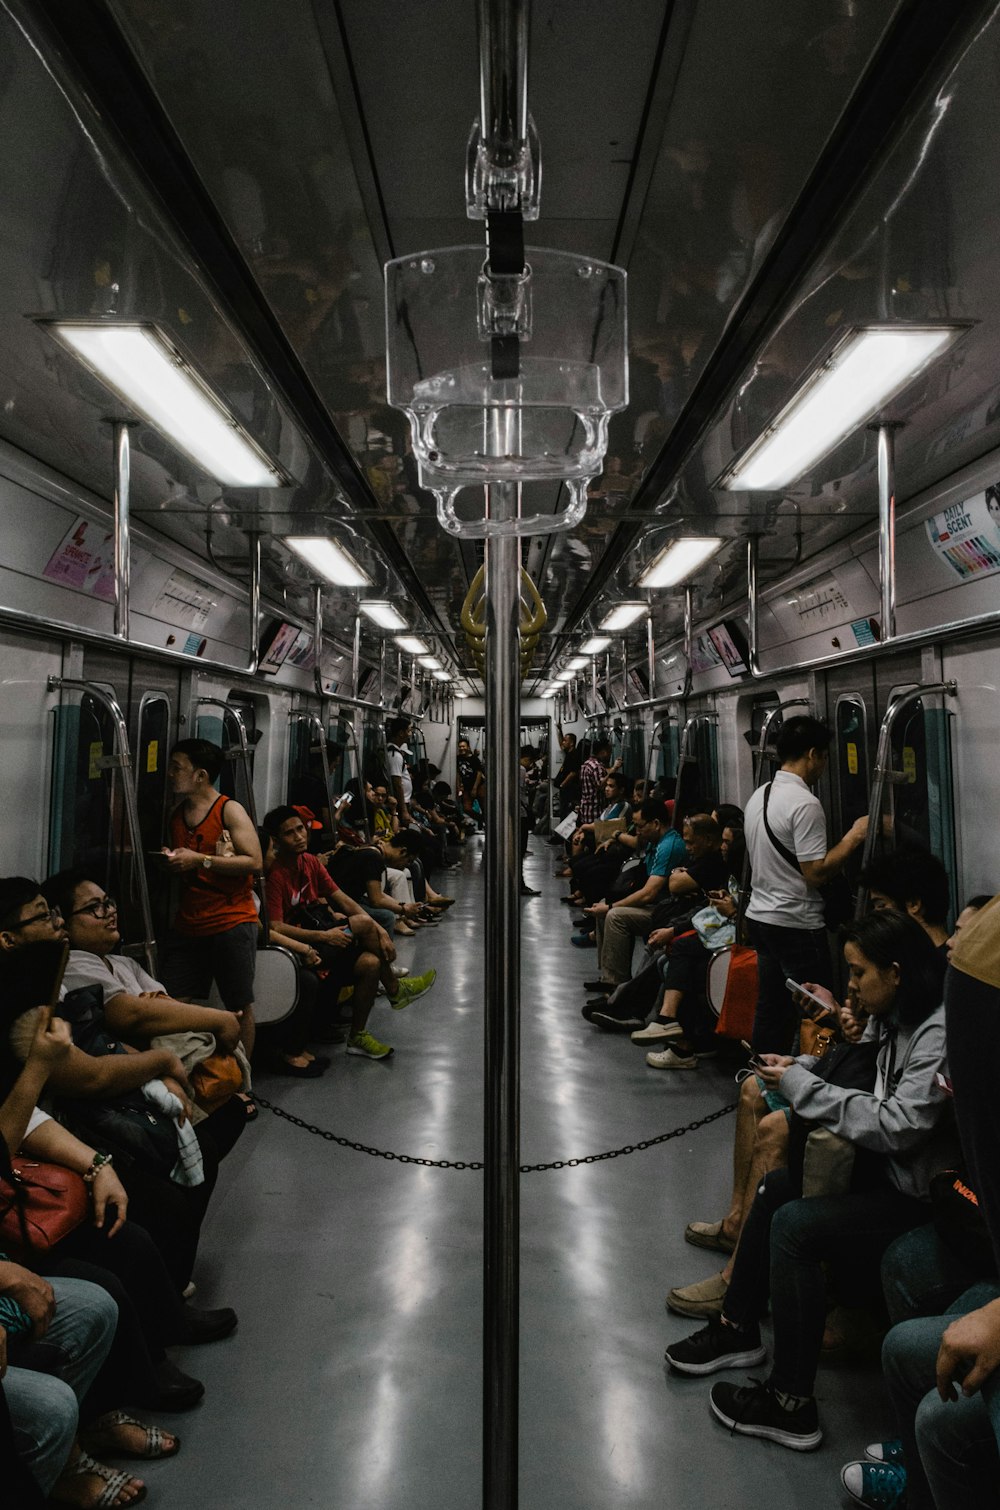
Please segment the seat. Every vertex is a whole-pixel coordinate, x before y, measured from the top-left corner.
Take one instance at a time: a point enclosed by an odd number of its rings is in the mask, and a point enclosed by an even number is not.
[[[282,1021],[294,1011],[299,998],[299,968],[293,954],[281,945],[271,944],[258,950],[256,955],[254,1017],[258,1026]],[[223,1004],[214,981],[207,1004],[221,1009]]]

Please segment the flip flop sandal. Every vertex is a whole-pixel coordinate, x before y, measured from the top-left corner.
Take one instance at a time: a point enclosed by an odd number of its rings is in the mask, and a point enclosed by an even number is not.
[[[98,1498],[92,1502],[91,1510],[124,1510],[125,1506],[137,1504],[146,1498],[147,1490],[146,1485],[123,1470],[116,1470],[96,1461],[85,1452],[81,1452],[75,1463],[64,1471],[74,1476],[94,1475],[104,1481],[104,1487]],[[119,1497],[124,1489],[133,1482],[139,1482],[140,1488],[129,1500],[121,1501]]]
[[[244,1092],[238,1092],[235,1097],[243,1104],[245,1115],[245,1121],[250,1122],[256,1120],[259,1115],[259,1109],[251,1094]]]
[[[145,1424],[121,1409],[104,1414],[91,1424],[81,1435],[86,1441],[88,1447],[111,1456],[143,1460],[153,1460],[175,1456],[182,1442],[175,1434],[162,1431],[158,1426]],[[143,1450],[130,1450],[121,1446],[108,1435],[109,1429],[116,1426],[126,1426],[138,1428],[145,1434],[146,1444]],[[168,1448],[164,1445],[169,1437],[174,1438],[174,1445]]]

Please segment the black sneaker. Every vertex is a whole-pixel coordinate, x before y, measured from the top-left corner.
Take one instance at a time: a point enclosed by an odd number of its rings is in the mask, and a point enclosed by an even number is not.
[[[740,1329],[724,1326],[718,1317],[709,1320],[708,1324],[685,1339],[669,1345],[665,1352],[665,1359],[673,1368],[688,1375],[699,1376],[727,1368],[753,1367],[765,1362],[767,1350],[761,1345],[759,1328],[756,1324]]]
[[[584,990],[598,993],[604,996],[608,996],[614,988],[611,983],[601,980],[591,980],[584,983]]]
[[[748,1386],[738,1387],[726,1382],[717,1383],[710,1391],[710,1405],[713,1415],[733,1432],[769,1440],[796,1451],[809,1451],[818,1447],[822,1440],[815,1399],[809,1399],[790,1409],[786,1409],[778,1402],[773,1385],[768,1381],[752,1381]]]
[[[637,1017],[631,1014],[627,1016],[616,1015],[602,999],[595,1008],[591,1020],[605,1031],[629,1033],[645,1025],[645,1017]]]
[[[593,1022],[593,1014],[597,1007],[605,1004],[605,998],[600,998],[596,1001],[587,1001],[581,1010],[581,1014],[586,1021]]]

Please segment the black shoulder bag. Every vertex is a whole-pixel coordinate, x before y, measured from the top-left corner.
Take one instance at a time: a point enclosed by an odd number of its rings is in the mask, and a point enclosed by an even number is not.
[[[853,894],[849,883],[843,873],[839,872],[823,885],[817,889],[823,904],[824,924],[828,930],[835,931],[850,920],[853,914]],[[768,804],[772,783],[768,782],[764,789],[762,816],[764,828],[773,847],[795,872],[799,878],[803,879],[798,859],[775,835],[768,821]]]

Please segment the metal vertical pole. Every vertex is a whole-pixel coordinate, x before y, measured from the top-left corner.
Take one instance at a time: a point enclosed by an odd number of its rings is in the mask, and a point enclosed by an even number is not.
[[[363,798],[364,790],[361,766],[361,742],[362,720],[361,710],[355,707],[351,714],[351,721],[354,745],[354,756],[356,764],[355,776],[358,781],[361,805],[361,814],[367,813]],[[359,611],[355,613],[352,653],[352,695],[356,700],[359,696],[362,619]]]
[[[591,660],[591,704],[594,716],[596,717],[598,692],[597,673],[597,667],[596,656]]]
[[[896,596],[895,527],[896,494],[894,440],[895,424],[883,422],[877,426],[878,447],[877,453],[879,520],[879,575],[882,642],[886,642],[896,639]]]
[[[520,547],[518,537],[493,535],[486,540],[486,755],[487,783],[485,1013],[483,1487],[483,1510],[516,1510],[518,1489],[519,1236],[519,1160],[520,811],[518,730],[520,721],[519,612]],[[499,521],[516,517],[517,484],[503,483],[488,486],[489,518]]]
[[[647,675],[649,690],[647,695],[651,698],[656,698],[655,645],[653,620],[651,612],[647,616],[646,622],[647,638]]]
[[[114,471],[113,499],[114,507],[114,633],[117,638],[128,642],[130,627],[130,442],[128,422],[115,421],[113,427]]]
[[[386,670],[387,643],[384,637],[380,642],[379,667],[379,685],[378,701],[381,706],[384,706],[385,700]]]
[[[249,535],[250,561],[250,621],[247,672],[252,675],[256,673],[260,658],[262,557],[261,537],[259,532],[255,531]]]

